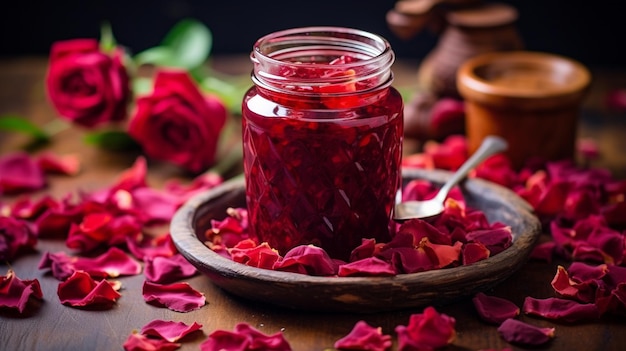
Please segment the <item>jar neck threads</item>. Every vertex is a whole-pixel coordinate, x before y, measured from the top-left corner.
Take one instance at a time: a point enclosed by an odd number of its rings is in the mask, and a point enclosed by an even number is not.
[[[252,78],[256,86],[280,93],[317,96],[321,94],[341,95],[352,94],[361,94],[368,91],[381,89],[390,85],[393,80],[391,69],[395,57],[388,42],[380,36],[356,29],[337,27],[306,27],[276,32],[260,38],[255,44],[250,56],[254,66]]]

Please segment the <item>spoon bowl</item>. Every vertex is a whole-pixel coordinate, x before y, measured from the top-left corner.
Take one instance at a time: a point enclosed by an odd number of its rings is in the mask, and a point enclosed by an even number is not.
[[[466,177],[469,172],[487,158],[499,152],[506,150],[508,146],[507,142],[503,138],[496,136],[487,136],[480,146],[447,181],[432,199],[419,201],[407,201],[397,203],[394,209],[394,220],[401,222],[411,219],[417,218],[424,219],[436,216],[442,213],[444,209],[444,202],[450,190],[457,184]]]

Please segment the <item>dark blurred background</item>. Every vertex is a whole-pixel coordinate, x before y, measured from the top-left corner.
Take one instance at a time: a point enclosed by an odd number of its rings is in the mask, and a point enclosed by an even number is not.
[[[100,23],[107,21],[111,24],[117,41],[135,53],[158,44],[168,30],[180,19],[190,17],[203,21],[212,31],[214,39],[212,54],[248,53],[255,40],[261,36],[277,30],[310,25],[334,25],[358,28],[383,35],[390,41],[398,57],[419,60],[435,45],[438,37],[427,31],[409,40],[401,40],[390,31],[385,20],[385,13],[394,6],[395,0],[320,0],[298,1],[275,0],[261,1],[211,0],[131,0],[67,1],[18,1],[5,2],[0,13],[0,31],[2,38],[0,57],[9,57],[19,55],[48,55],[51,43],[57,40],[84,37],[99,38]],[[626,66],[626,14],[623,0],[578,1],[538,0],[501,0],[516,7],[519,12],[518,28],[528,50],[551,52],[571,57],[587,65],[609,67]]]

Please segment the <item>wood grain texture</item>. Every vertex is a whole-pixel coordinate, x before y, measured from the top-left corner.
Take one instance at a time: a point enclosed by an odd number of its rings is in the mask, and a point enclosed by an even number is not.
[[[348,333],[357,321],[364,320],[373,326],[380,326],[383,332],[394,337],[394,351],[397,346],[394,329],[398,325],[406,325],[411,314],[422,312],[420,307],[366,314],[346,312],[326,313],[317,311],[305,312],[242,299],[217,287],[203,274],[187,280],[192,286],[205,293],[208,304],[199,310],[188,313],[178,313],[146,304],[141,297],[142,276],[119,278],[123,285],[122,296],[114,308],[107,311],[86,311],[61,305],[56,294],[58,281],[36,268],[42,255],[48,251],[55,252],[68,250],[62,241],[42,240],[37,244],[37,252],[14,261],[9,265],[0,261],[0,274],[4,275],[9,266],[23,279],[40,279],[45,301],[36,304],[33,313],[23,317],[0,312],[0,350],[10,351],[35,350],[119,350],[129,334],[154,319],[176,320],[190,323],[194,321],[203,324],[202,331],[185,338],[180,351],[197,350],[208,334],[218,329],[231,330],[237,323],[246,322],[267,334],[282,331],[295,351],[322,350],[331,348],[334,342]],[[603,156],[592,165],[605,167],[626,178],[626,127],[623,116],[609,113],[601,109],[603,94],[626,83],[626,70],[621,71],[596,71],[580,130],[580,136],[593,137],[598,143]],[[75,177],[51,176],[48,188],[32,196],[51,195],[58,198],[79,189],[92,190],[111,185],[117,175],[132,164],[136,155],[111,153],[87,146],[82,142],[83,130],[72,129],[60,133],[48,149],[62,153],[77,153],[83,163],[83,171]],[[45,124],[56,117],[46,101],[43,86],[47,58],[0,59],[0,115],[13,114],[25,116],[37,123]],[[618,318],[573,325],[559,324],[522,315],[520,319],[535,325],[556,327],[556,338],[542,350],[613,351],[623,350],[626,343],[626,321]],[[499,337],[495,327],[479,321],[469,298],[463,298],[455,302],[434,307],[456,319],[457,339],[444,351],[468,351],[509,348],[519,351],[529,349],[508,344]],[[554,295],[550,283],[558,264],[568,264],[560,261],[549,263],[529,261],[502,283],[487,290],[488,294],[506,298],[520,306],[526,296],[544,298]],[[148,180],[153,187],[161,187],[170,177],[184,177],[176,168],[150,161]],[[214,59],[215,66],[231,73],[249,72],[249,60],[245,56]],[[414,83],[417,62],[398,62],[395,67],[396,81],[400,86],[409,86]],[[26,139],[18,135],[0,132],[0,154],[23,148]],[[415,150],[415,144],[406,139],[406,153]],[[0,202],[10,202],[16,199],[3,197]]]

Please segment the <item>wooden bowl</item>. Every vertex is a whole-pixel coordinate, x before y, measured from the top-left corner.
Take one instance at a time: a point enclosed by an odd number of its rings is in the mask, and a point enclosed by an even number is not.
[[[526,261],[541,232],[539,220],[533,215],[531,206],[506,188],[478,179],[467,180],[462,187],[468,205],[483,211],[491,223],[497,221],[510,225],[514,236],[512,246],[502,252],[487,259],[470,265],[388,277],[320,277],[261,269],[240,264],[219,255],[204,245],[204,232],[210,225],[210,219],[224,219],[227,207],[245,207],[245,187],[243,178],[235,178],[190,200],[177,211],[171,223],[171,236],[180,253],[218,286],[233,294],[248,299],[294,309],[324,311],[344,311],[365,313],[447,303],[453,300],[485,290],[501,282],[522,266]],[[418,178],[443,183],[450,176],[450,172],[406,169],[402,173],[405,181]]]

